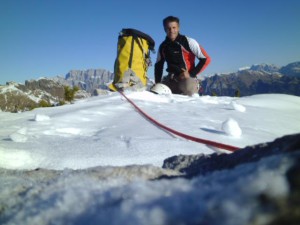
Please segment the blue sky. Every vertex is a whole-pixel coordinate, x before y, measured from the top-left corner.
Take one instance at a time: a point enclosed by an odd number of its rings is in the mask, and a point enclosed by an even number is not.
[[[39,77],[49,77],[59,75],[65,75],[70,69],[80,69],[101,68],[113,71],[113,66],[116,56],[118,32],[123,28],[134,28],[149,34],[156,42],[156,50],[165,37],[162,25],[162,19],[169,15],[179,16],[181,23],[181,33],[196,39],[204,48],[213,60],[204,74],[235,71],[241,67],[261,63],[271,63],[281,66],[300,60],[300,0],[226,0],[191,0],[187,1],[177,0],[130,1],[72,0],[0,0],[0,84],[10,81],[23,82],[28,79],[35,79]],[[149,76],[153,78],[153,66],[148,71]],[[156,61],[156,54],[151,54],[152,62]]]

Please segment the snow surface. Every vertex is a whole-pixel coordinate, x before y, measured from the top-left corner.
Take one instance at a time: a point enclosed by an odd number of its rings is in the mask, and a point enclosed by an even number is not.
[[[0,112],[0,168],[13,169],[30,169],[41,168],[61,170],[66,168],[75,169],[80,169],[98,166],[115,166],[151,164],[155,166],[162,166],[163,160],[170,156],[182,154],[212,154],[215,149],[205,145],[183,139],[166,132],[151,123],[142,116],[118,93],[110,93],[109,95],[94,97],[78,101],[74,104],[49,108],[41,108],[19,114]],[[276,94],[267,94],[238,98],[226,97],[196,96],[191,97],[179,95],[162,96],[145,91],[143,92],[129,92],[125,94],[150,116],[166,126],[189,135],[230,145],[240,147],[271,141],[284,135],[300,132],[300,98],[295,96]]]
[[[18,114],[0,112],[0,223],[5,224],[162,224],[208,224],[237,225],[251,223],[253,212],[259,210],[255,199],[262,193],[267,196],[285,197],[288,193],[289,189],[285,174],[293,162],[285,158],[278,156],[272,156],[253,163],[243,164],[231,170],[216,171],[205,176],[198,176],[190,180],[180,178],[172,179],[150,180],[162,174],[171,173],[159,168],[167,157],[182,154],[212,154],[215,148],[177,137],[162,130],[144,118],[122,97],[117,92],[104,96],[94,97],[78,101],[71,105],[49,108],[41,108]],[[294,96],[274,94],[237,98],[225,97],[196,96],[190,97],[177,95],[161,96],[146,92],[126,92],[127,96],[152,117],[168,127],[189,135],[240,147],[270,141],[287,134],[300,133],[299,115],[300,111],[300,98]],[[260,225],[264,221],[268,222],[268,216],[260,218]],[[54,171],[32,170],[37,168],[54,169]]]

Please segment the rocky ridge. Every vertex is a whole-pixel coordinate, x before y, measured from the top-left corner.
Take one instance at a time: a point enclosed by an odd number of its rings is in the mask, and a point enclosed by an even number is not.
[[[77,86],[82,90],[84,90],[92,95],[98,95],[99,90],[108,90],[108,89],[107,85],[113,80],[114,74],[106,70],[102,69],[90,69],[86,70],[72,70],[70,71],[63,77],[58,76],[53,79],[62,84],[71,86],[72,87]]]
[[[80,90],[75,95],[75,99],[87,98],[96,95],[106,94],[108,90],[107,85],[113,78],[113,73],[103,69],[91,69],[87,70],[72,70],[63,77],[59,76],[52,78],[41,78],[37,80],[26,80],[24,84],[12,82],[7,82],[6,85],[0,86],[0,110],[8,112],[20,112],[30,110],[39,106],[39,104],[42,100],[46,102],[50,105],[58,105],[60,101],[64,101],[64,95],[65,93],[64,86],[68,86],[73,87],[77,86]]]
[[[202,94],[208,95],[227,96],[235,96],[238,92],[239,96],[247,96],[256,94],[271,93],[279,93],[300,96],[300,91],[299,87],[300,83],[300,62],[296,62],[280,68],[274,65],[263,64],[250,66],[250,68],[242,69],[236,72],[228,74],[220,74],[205,78],[202,82]]]
[[[52,105],[56,105],[60,101],[64,101],[64,86],[50,79],[45,78],[41,78],[37,80],[31,80],[25,81],[25,84],[21,84],[13,82],[7,82],[7,84],[3,86],[0,86],[0,108],[2,111],[13,112],[20,112],[30,110],[39,106],[39,104],[43,99],[47,104]]]

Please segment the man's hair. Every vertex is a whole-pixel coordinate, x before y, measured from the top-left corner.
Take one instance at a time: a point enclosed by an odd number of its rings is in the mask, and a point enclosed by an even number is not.
[[[179,26],[179,24],[180,22],[178,17],[170,16],[167,17],[163,19],[163,23],[164,29],[168,23],[173,22],[177,22]]]

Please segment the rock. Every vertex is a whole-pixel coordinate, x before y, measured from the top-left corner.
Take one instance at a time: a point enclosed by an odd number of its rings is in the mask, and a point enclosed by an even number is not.
[[[98,93],[94,91],[100,89],[102,90],[108,90],[107,84],[111,82],[113,80],[114,74],[106,70],[102,69],[89,69],[87,70],[72,70],[68,73],[66,75],[63,81],[63,82],[67,82],[70,86],[77,86],[81,89],[86,91],[91,94]]]
[[[251,209],[251,218],[246,224],[276,225],[277,224],[299,224],[300,220],[299,212],[300,206],[300,134],[295,134],[276,139],[274,142],[247,147],[230,154],[196,155],[180,155],[169,158],[164,161],[163,168],[172,169],[185,174],[184,177],[193,181],[199,177],[211,177],[210,180],[217,176],[215,173],[223,173],[224,179],[224,187],[221,191],[224,195],[228,194],[225,190],[225,180],[232,179],[229,174],[235,173],[242,170],[246,171],[248,170],[252,177],[248,182],[243,181],[243,193],[251,193],[252,197],[251,204],[255,204],[255,209]],[[219,224],[219,222],[215,223],[217,216],[223,224],[241,224],[238,208],[234,208],[234,204],[229,203],[224,205],[224,202],[220,199],[217,207],[213,208],[213,212],[208,211],[205,217],[205,223],[210,224]],[[229,221],[223,213],[230,213],[230,207],[233,211]],[[234,185],[237,179],[242,179],[242,177],[235,177],[231,184],[226,185]],[[232,193],[233,200],[240,190],[236,189],[237,193]],[[279,172],[284,168],[290,168],[285,170],[287,172]],[[222,209],[223,205],[227,207]],[[270,173],[266,172],[270,169]]]
[[[293,134],[295,135],[290,135],[277,139],[273,142],[251,146],[245,148],[237,151],[231,154],[221,154],[217,153],[210,155],[186,155],[174,156],[164,160],[163,168],[169,169],[173,169],[182,173],[186,174],[186,177],[191,177],[202,174],[201,175],[218,170],[231,169],[239,165],[252,162],[255,162],[263,158],[268,157],[275,155],[288,155],[294,152],[300,152],[300,134]]]
[[[54,97],[54,98],[63,99],[64,99],[64,86],[55,81],[51,80],[53,79],[42,78],[41,79],[35,80],[27,80],[25,81],[25,85],[23,91],[30,91],[35,92],[33,91],[41,90],[48,93]]]
[[[109,91],[107,90],[99,89],[95,89],[92,95],[95,96],[102,95],[104,95],[108,94]]]
[[[273,142],[247,147],[230,154],[224,154],[176,156],[166,159],[162,168],[146,165],[136,165],[120,167],[98,167],[79,170],[53,170],[39,169],[27,171],[0,169],[0,224],[32,224],[35,220],[42,224],[51,224],[53,220],[58,224],[201,224],[219,225],[248,224],[270,225],[281,224],[298,224],[300,206],[299,202],[300,178],[300,133],[279,138]],[[19,133],[26,134],[26,130],[19,130]]]
[[[11,112],[21,112],[31,110],[35,108],[40,106],[40,102],[43,101],[49,106],[54,105],[58,105],[59,101],[64,100],[64,86],[55,81],[51,79],[41,78],[43,79],[25,81],[25,85],[13,82],[9,82],[4,86],[0,86],[0,107],[2,111]]]
[[[300,78],[300,62],[293,62],[295,63],[291,63],[285,66],[280,69],[280,73],[281,73],[287,76],[297,77]]]
[[[82,99],[91,97],[91,94],[87,92],[84,90],[80,90],[76,92],[75,91],[75,95],[74,98],[77,99]]]

